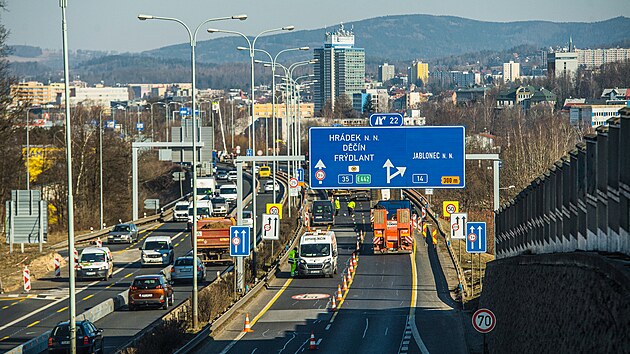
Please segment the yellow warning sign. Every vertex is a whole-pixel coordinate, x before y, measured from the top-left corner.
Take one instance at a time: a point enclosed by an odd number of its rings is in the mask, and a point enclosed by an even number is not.
[[[459,185],[460,183],[460,177],[458,176],[442,176],[441,181],[442,184],[445,185]]]
[[[443,204],[443,216],[446,218],[450,218],[450,214],[459,212],[459,202],[457,201],[444,201]]]
[[[279,219],[282,219],[282,204],[278,203],[269,203],[267,204],[266,205],[266,214],[275,214],[279,215]]]

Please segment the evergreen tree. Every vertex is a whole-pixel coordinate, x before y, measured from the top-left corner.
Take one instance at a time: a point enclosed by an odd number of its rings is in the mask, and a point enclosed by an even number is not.
[[[373,112],[374,114],[375,110],[372,101],[372,95],[370,94],[368,94],[366,100],[366,101],[363,106],[363,117],[369,117]]]

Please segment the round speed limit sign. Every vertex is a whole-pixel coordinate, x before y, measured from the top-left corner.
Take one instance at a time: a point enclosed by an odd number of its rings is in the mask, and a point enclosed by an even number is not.
[[[456,208],[455,205],[451,204],[448,204],[446,208],[447,212],[450,214],[452,214],[456,212]]]
[[[278,215],[279,213],[279,208],[275,206],[274,206],[269,209],[269,213],[272,214]]]
[[[472,322],[473,326],[478,332],[483,333],[487,333],[493,330],[496,324],[496,318],[493,312],[488,309],[482,308],[477,310],[472,317]]]

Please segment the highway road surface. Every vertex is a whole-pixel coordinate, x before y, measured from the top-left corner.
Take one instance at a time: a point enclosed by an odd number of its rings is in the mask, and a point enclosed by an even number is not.
[[[12,294],[0,296],[0,353],[5,352],[53,328],[55,324],[68,319],[68,290],[67,279],[68,271],[66,267],[58,279],[52,274],[33,282],[33,290],[28,294]],[[191,250],[190,233],[186,231],[186,223],[169,222],[156,224],[141,232],[139,242],[131,245],[108,245],[114,255],[114,276],[106,281],[87,281],[77,282],[77,290],[76,297],[78,314],[128,289],[135,276],[146,274],[154,274],[161,271],[162,267],[141,268],[139,260],[140,254],[139,248],[147,236],[172,236],[176,257],[184,255]],[[165,313],[162,309],[128,312],[126,306],[96,322],[97,327],[104,329],[106,352],[111,352],[131,339],[136,334]],[[192,284],[174,284],[176,302],[180,303],[190,296]],[[207,266],[207,277],[199,286],[206,285],[216,278],[216,272],[225,270],[226,265]],[[263,214],[265,203],[271,202],[271,194],[260,194],[258,198],[257,215]],[[245,181],[244,190],[245,195],[251,192],[250,182]],[[281,185],[280,198],[285,188]]]
[[[269,285],[269,290],[265,291],[221,331],[214,334],[198,348],[197,353],[297,353],[309,350],[311,333],[315,337],[318,350],[325,353],[469,353],[465,343],[463,325],[458,312],[448,298],[446,283],[433,248],[427,246],[422,237],[416,238],[416,251],[412,254],[373,255],[371,244],[371,233],[367,232],[361,251],[358,267],[348,291],[336,312],[330,312],[330,297],[334,295],[341,278],[340,274],[332,278],[290,278],[285,271]],[[340,270],[344,269],[355,246],[356,230],[369,229],[369,211],[367,202],[360,202],[354,220],[346,215],[337,217],[334,229],[339,245],[339,260]],[[244,312],[250,312],[254,333],[242,333]]]

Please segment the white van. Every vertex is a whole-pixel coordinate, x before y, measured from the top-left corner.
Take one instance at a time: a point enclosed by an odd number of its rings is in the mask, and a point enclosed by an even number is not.
[[[337,274],[337,263],[338,255],[336,238],[334,231],[321,231],[317,230],[313,232],[306,232],[301,236],[299,246],[298,275],[302,276],[309,275],[325,275],[332,278],[334,274]]]
[[[112,277],[113,273],[113,257],[109,247],[86,247],[81,253],[77,267],[77,276],[78,280],[93,278],[98,278],[104,280]]]
[[[207,200],[197,200],[197,220],[207,217],[213,217],[213,205],[211,200]],[[193,206],[193,202],[190,202],[188,207],[187,224],[187,230],[192,230]]]
[[[236,204],[237,194],[237,186],[234,184],[224,184],[226,185],[222,185],[219,189],[219,196],[226,199],[230,204]]]
[[[188,216],[189,202],[183,201],[181,201],[176,203],[174,208],[173,215],[173,221],[178,222],[184,222],[188,220]]]

